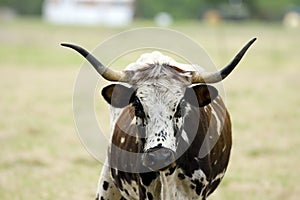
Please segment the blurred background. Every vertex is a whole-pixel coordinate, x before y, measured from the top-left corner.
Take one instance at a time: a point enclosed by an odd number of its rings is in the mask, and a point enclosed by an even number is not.
[[[221,185],[209,199],[298,199],[300,194],[300,162],[299,158],[300,154],[300,81],[299,77],[300,17],[300,0],[253,0],[249,1],[237,0],[135,0],[0,0],[0,182],[0,199],[94,199],[101,164],[88,153],[78,138],[73,120],[72,105],[73,86],[78,72],[83,60],[78,55],[59,46],[60,42],[70,42],[79,44],[91,50],[108,38],[122,31],[139,27],[166,27],[182,32],[196,41],[205,48],[217,67],[221,69],[249,39],[257,36],[258,40],[243,59],[238,68],[224,82],[226,93],[226,102],[232,117],[233,127],[233,143],[232,155],[228,170]],[[108,122],[108,106],[98,97],[95,102],[99,119]],[[124,60],[120,64],[121,69],[134,60]],[[105,122],[104,130],[109,130],[109,125]]]

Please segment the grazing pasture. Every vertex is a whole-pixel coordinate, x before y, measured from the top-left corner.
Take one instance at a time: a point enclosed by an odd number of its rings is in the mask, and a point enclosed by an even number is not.
[[[83,61],[81,57],[59,46],[60,42],[70,42],[79,44],[90,50],[109,37],[126,29],[116,29],[101,27],[54,26],[35,19],[25,19],[0,23],[0,186],[0,199],[30,199],[34,200],[45,199],[94,199],[101,164],[92,157],[80,143],[73,120],[72,105],[73,86],[80,66]],[[254,37],[259,38],[236,69],[224,82],[227,105],[232,117],[233,127],[233,144],[232,155],[229,167],[221,185],[209,199],[220,200],[251,199],[298,199],[300,194],[300,88],[299,39],[300,29],[291,29],[278,24],[253,22],[243,23],[223,23],[219,25],[210,25],[198,22],[179,22],[170,27],[191,37],[204,47],[218,68],[224,66],[247,41]],[[104,101],[95,100],[99,120],[106,120],[104,130],[108,130],[108,109]],[[130,28],[154,25],[149,22],[136,22]]]

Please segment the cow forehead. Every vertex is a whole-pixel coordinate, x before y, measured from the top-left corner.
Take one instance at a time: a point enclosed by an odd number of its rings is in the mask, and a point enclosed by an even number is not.
[[[170,81],[160,80],[162,81],[158,81],[147,84],[144,84],[140,85],[136,92],[136,94],[139,98],[141,102],[145,107],[146,108],[155,107],[155,110],[162,111],[167,111],[168,109],[172,109],[176,106],[183,96],[184,88],[182,85],[175,81],[168,82]]]
[[[152,52],[154,53],[144,55],[134,64],[138,66],[131,75],[130,79],[129,84],[136,88],[136,94],[144,106],[149,109],[154,108],[153,111],[157,111],[161,110],[167,111],[166,109],[172,108],[172,109],[176,106],[183,96],[186,87],[191,84],[191,80],[192,72],[179,69],[177,63],[174,63],[175,61],[168,57],[158,52]],[[177,66],[173,66],[172,64],[176,64]]]
[[[145,102],[148,105],[157,105],[158,103],[163,105],[167,105],[171,106],[182,98],[184,92],[186,87],[191,84],[191,72],[179,71],[168,64],[160,64],[156,63],[158,64],[149,65],[142,70],[137,70],[134,74],[130,80],[133,86],[136,87],[136,95],[140,98],[141,102]]]

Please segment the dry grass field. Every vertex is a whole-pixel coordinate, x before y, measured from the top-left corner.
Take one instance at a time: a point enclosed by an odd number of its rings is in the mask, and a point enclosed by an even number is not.
[[[50,25],[34,19],[0,22],[0,188],[0,199],[6,200],[75,199],[93,199],[101,166],[85,149],[78,138],[73,120],[72,105],[73,86],[82,61],[81,57],[60,47],[59,43],[68,41],[80,44],[88,49],[93,49],[101,42],[124,29],[116,29],[100,27],[71,27]],[[244,23],[224,23],[217,26],[194,22],[176,24],[171,28],[180,31],[194,39],[205,48],[215,63],[219,68],[228,62],[239,49],[252,37],[259,38],[235,71],[224,82],[226,93],[226,102],[231,113],[233,124],[233,145],[231,161],[226,175],[220,187],[209,199],[220,200],[242,200],[264,199],[277,200],[283,199],[296,200],[300,197],[300,90],[300,50],[300,29],[289,29],[280,24]],[[151,26],[151,22],[136,22],[132,27]],[[99,101],[100,106],[105,112],[100,116],[107,116],[107,108]]]

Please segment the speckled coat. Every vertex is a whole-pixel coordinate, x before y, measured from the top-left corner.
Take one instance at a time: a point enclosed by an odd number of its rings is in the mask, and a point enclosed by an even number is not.
[[[133,67],[135,72],[129,83],[131,90],[127,91],[130,99],[134,98],[138,99],[138,104],[130,101],[123,108],[113,101],[104,89],[102,93],[105,99],[111,104],[112,128],[112,134],[111,141],[113,146],[118,148],[110,148],[107,162],[104,166],[100,177],[97,195],[96,199],[102,200],[127,199],[164,199],[168,200],[177,199],[204,199],[216,189],[223,177],[229,160],[231,145],[231,125],[229,115],[216,89],[211,86],[203,85],[192,85],[190,81],[191,73],[178,64],[174,65],[174,61],[168,61],[161,55],[157,56],[155,52],[139,60],[136,65],[131,66],[126,70],[131,71]],[[143,169],[142,158],[137,157],[129,157],[116,149],[120,149],[135,153],[141,153],[158,146],[171,149],[176,153],[180,153],[175,162],[163,170],[149,171]],[[187,91],[193,89],[195,95],[196,103],[187,95]],[[143,173],[134,173],[133,168],[142,169]],[[113,89],[120,92],[126,88],[117,88],[115,84]],[[116,169],[115,165],[128,167],[125,169]],[[159,60],[154,58],[161,56]],[[183,153],[179,149],[185,149]]]

